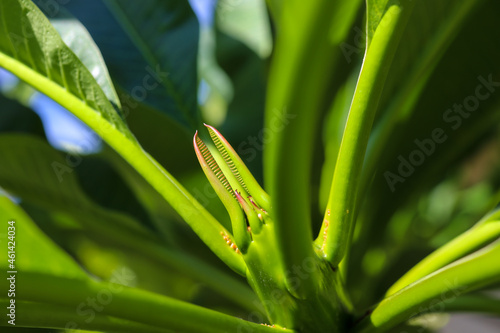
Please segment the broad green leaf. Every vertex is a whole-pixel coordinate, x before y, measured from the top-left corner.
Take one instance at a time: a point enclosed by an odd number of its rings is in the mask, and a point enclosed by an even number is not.
[[[290,271],[294,265],[299,265],[305,258],[313,256],[310,204],[311,192],[310,183],[312,159],[319,118],[326,104],[330,103],[331,95],[329,84],[337,71],[341,56],[340,47],[331,43],[325,30],[329,31],[334,16],[341,7],[338,2],[324,1],[307,2],[299,1],[284,2],[279,21],[280,33],[277,38],[270,74],[267,97],[265,126],[262,131],[266,135],[264,155],[264,171],[266,189],[269,193],[272,201],[278,244],[284,269]],[[303,282],[297,292],[305,294],[307,289],[312,287],[311,278]],[[334,23],[350,25],[352,23],[344,21]]]
[[[416,282],[383,300],[370,311],[369,315],[356,325],[353,332],[360,333],[383,332],[389,328],[406,321],[415,316],[425,312],[432,307],[455,298],[464,293],[471,291],[496,283],[500,282],[500,264],[497,259],[500,254],[500,242],[498,241],[483,249],[455,262]]]
[[[51,81],[67,91],[74,99],[78,99],[80,103],[79,107],[93,109],[92,117],[102,117],[130,140],[132,137],[125,124],[121,121],[120,116],[112,106],[105,95],[95,82],[90,72],[83,67],[82,63],[65,45],[59,37],[52,39],[52,34],[57,34],[43,14],[30,2],[9,0],[1,3],[0,10],[3,20],[0,42],[0,65],[18,76],[28,82],[28,73],[34,71],[38,75],[29,77],[31,83],[43,85],[45,79]],[[21,15],[23,9],[28,10],[32,15]],[[45,34],[51,34],[50,43],[45,42],[49,36]]]
[[[216,17],[216,23],[220,31],[236,39],[241,41],[262,58],[268,57],[272,50],[272,41],[270,24],[268,18],[265,2],[264,0],[245,0],[239,1],[221,0],[217,2]]]
[[[8,0],[0,4],[0,16],[4,17],[3,31],[0,35],[0,65],[48,96],[72,112],[98,134],[130,163],[174,208],[213,251],[235,271],[244,274],[245,270],[243,260],[229,248],[220,234],[224,229],[173,177],[146,153],[131,134],[126,125],[115,111],[90,73],[62,41],[55,30],[34,4],[25,0]]]
[[[119,109],[121,109],[121,105],[118,97],[101,54],[97,46],[87,30],[79,21],[63,8],[58,8],[57,11],[50,13],[50,20],[52,24],[56,29],[64,42],[71,50],[82,62],[84,66],[88,69],[99,85],[110,102]],[[14,92],[18,100],[24,104],[28,104],[34,90],[21,81],[16,88],[19,92]],[[40,5],[43,10],[44,6],[39,1],[34,1]]]
[[[108,99],[115,106],[121,109],[121,105],[106,66],[99,50],[86,28],[74,17],[63,8],[59,8],[56,15],[50,17],[50,21],[56,29],[64,42],[82,62],[84,66],[88,69],[99,85]]]
[[[127,115],[137,109],[138,105],[145,104],[158,110],[186,126],[186,121],[181,111],[174,106],[172,99],[164,85],[164,77],[165,71],[148,63],[146,59],[120,23],[103,1],[94,1],[74,0],[66,3],[62,6],[55,6],[48,2],[41,0],[35,1],[49,18],[57,15],[59,7],[64,7],[82,23],[89,32],[100,50],[116,87],[126,91],[125,98],[121,98],[123,113]],[[196,43],[193,39],[188,43]],[[197,89],[195,84],[191,89]]]
[[[164,88],[168,99],[165,103],[165,107],[175,110],[181,114],[185,123],[193,128],[197,127],[198,120],[197,99],[197,56],[199,27],[196,17],[187,1],[173,0],[168,1],[150,0],[140,2],[127,2],[112,0],[106,0],[105,2],[141,53],[144,58],[149,65],[150,79],[151,83],[144,81],[142,88],[147,96],[148,87],[155,87],[159,84]],[[132,94],[136,93],[132,88]]]
[[[399,44],[402,33],[411,15],[414,2],[406,1],[395,3],[375,0],[367,2],[368,45],[347,121],[333,177],[330,195],[321,230],[316,243],[320,244],[322,255],[334,265],[338,264],[343,258],[348,247],[351,232],[359,208],[356,202],[359,190],[359,179],[361,175],[364,158],[371,129],[377,110],[378,104],[386,78],[390,71],[392,59]]]
[[[199,293],[209,290],[221,301],[236,307],[236,311],[259,311],[260,304],[254,292],[242,281],[237,279],[229,272],[223,271],[188,253],[181,248],[172,248],[165,246],[154,236],[144,237],[132,233],[128,233],[106,225],[106,216],[91,216],[99,223],[88,223],[89,216],[64,215],[59,212],[42,212],[38,209],[25,203],[24,208],[42,225],[44,230],[81,264],[88,271],[95,276],[107,281],[112,277],[113,272],[123,267],[129,267],[137,278],[137,287],[185,301],[195,301]],[[210,302],[204,303],[197,300],[197,304],[210,307]],[[78,226],[82,230],[75,230]]]
[[[105,4],[101,1],[89,1],[75,0],[66,3],[62,6],[56,6],[52,3],[41,0],[36,0],[35,3],[39,6],[49,19],[58,16],[61,7],[68,10],[88,31],[103,57],[116,88],[120,87],[128,92],[127,97],[121,99],[123,113],[127,115],[135,109],[137,105],[145,103],[151,105],[180,120],[184,117],[176,110],[168,107],[168,96],[164,88],[156,78],[162,78],[156,74],[154,68],[149,65]]]

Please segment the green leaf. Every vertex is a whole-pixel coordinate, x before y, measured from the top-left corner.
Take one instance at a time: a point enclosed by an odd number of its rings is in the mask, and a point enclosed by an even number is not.
[[[343,259],[349,243],[351,231],[359,208],[356,204],[359,187],[359,181],[371,128],[377,111],[378,104],[386,78],[390,70],[392,59],[397,48],[403,31],[411,15],[414,2],[410,1],[396,2],[378,1],[374,0],[367,3],[368,19],[368,46],[347,121],[334,173],[329,200],[322,227],[317,241],[325,258],[335,266]]]
[[[66,90],[66,94],[70,94],[79,102],[77,107],[93,109],[92,117],[102,117],[126,137],[132,139],[131,134],[105,95],[96,83],[89,71],[85,69],[80,61],[63,42],[59,36],[51,38],[57,34],[48,21],[43,15],[31,2],[23,1],[7,0],[0,5],[0,14],[4,23],[1,27],[0,50],[0,65],[26,81],[43,86],[44,80],[49,80]],[[31,15],[20,14],[26,9]],[[35,71],[37,75],[28,76],[31,71]],[[50,35],[50,43],[46,42]],[[49,85],[43,90],[49,90]]]
[[[254,200],[258,203],[258,205],[265,209],[270,209],[270,200],[268,195],[260,186],[239,156],[229,143],[216,129],[209,125],[205,125],[210,133],[210,136],[216,147],[222,156],[225,162],[236,179],[240,183],[243,188],[242,190],[252,196]]]
[[[237,253],[241,252],[245,254],[252,238],[247,228],[247,221],[249,221],[251,227],[256,231],[260,231],[261,221],[255,219],[256,223],[252,220],[245,219],[243,208],[248,208],[247,203],[242,198],[240,193],[246,193],[246,187],[234,164],[227,154],[224,154],[219,147],[211,151],[198,136],[197,131],[194,138],[194,147],[200,164],[207,178],[229,213],[232,225],[232,233],[234,237],[234,243],[229,234],[224,236],[228,243]]]
[[[269,215],[272,215],[269,197],[254,178],[242,160],[223,136],[213,127],[205,124],[213,142],[211,149],[201,140],[196,132],[194,139],[194,147],[201,166],[209,181],[226,208],[231,218],[232,226],[232,231],[238,246],[236,250],[246,253],[251,240],[251,235],[258,235],[261,231],[264,223],[270,223]],[[247,224],[251,227],[250,231]]]
[[[82,62],[84,66],[88,69],[99,85],[108,99],[115,106],[121,109],[121,105],[109,74],[106,65],[98,48],[87,30],[79,21],[63,8],[59,8],[56,15],[50,17],[50,21],[60,35],[63,41]]]
[[[110,102],[119,109],[121,109],[121,104],[110,77],[106,65],[98,48],[87,30],[79,21],[63,8],[58,8],[58,10],[50,16],[50,22],[58,32],[64,42],[71,50],[82,62],[96,80]],[[34,90],[23,82],[19,82],[17,89],[22,90],[17,92],[13,92],[15,97],[23,104],[28,104]],[[29,91],[26,91],[28,87]]]
[[[500,252],[500,240],[483,249],[453,263],[423,278],[383,300],[370,311],[368,316],[364,319],[354,328],[353,333],[369,333],[382,332],[417,315],[430,311],[441,303],[455,298],[464,293],[471,291],[496,283],[500,282],[500,266],[498,259]]]
[[[161,83],[163,71],[157,72],[157,68],[150,65],[113,15],[103,1],[69,1],[62,6],[58,6],[44,0],[36,0],[35,3],[43,10],[48,18],[57,16],[60,8],[68,9],[88,30],[103,56],[116,88],[120,88],[127,92],[126,97],[120,96],[123,113],[128,115],[137,109],[138,105],[146,104],[175,119],[186,124],[183,114],[174,106],[171,97]]]
[[[69,110],[95,131],[112,147],[119,153],[162,195],[193,229],[204,242],[225,262],[233,269],[243,275],[246,268],[241,257],[228,248],[220,233],[225,230],[176,180],[142,149],[119,116],[115,111],[94,79],[88,71],[62,41],[50,23],[34,5],[26,0],[8,0],[0,4],[0,16],[4,18],[5,23],[0,28],[4,30],[0,35],[0,65],[48,96]]]
[[[141,53],[155,75],[151,78],[154,83],[143,84],[147,94],[147,87],[160,84],[165,90],[168,101],[168,108],[176,110],[183,116],[184,122],[193,128],[197,128],[198,120],[197,95],[197,56],[199,27],[198,22],[188,2],[180,0],[161,1],[157,0],[150,0],[143,2],[127,2],[112,0],[106,0],[105,2]]]
[[[36,0],[32,1],[45,11],[44,14],[48,11],[49,17],[52,24],[59,34],[64,42],[81,61],[87,68],[98,82],[106,96],[118,109],[121,109],[120,103],[107,69],[101,54],[85,27],[63,7],[55,6]],[[30,106],[30,99],[36,91],[24,82],[18,81],[14,86],[3,92],[8,97],[16,100],[23,105]],[[20,43],[18,36],[14,34],[14,38]]]

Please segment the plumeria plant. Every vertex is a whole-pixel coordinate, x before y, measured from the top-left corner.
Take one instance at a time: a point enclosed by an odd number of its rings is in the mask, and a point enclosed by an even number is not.
[[[500,316],[500,211],[500,135],[500,76],[497,15],[500,4],[492,0],[337,0],[237,0],[201,1],[169,0],[1,0],[0,11],[0,244],[2,331],[184,332],[411,333],[436,331],[446,324],[450,313],[461,311]]]

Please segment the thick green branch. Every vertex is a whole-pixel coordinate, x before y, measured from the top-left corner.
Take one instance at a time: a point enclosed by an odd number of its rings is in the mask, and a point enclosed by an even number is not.
[[[64,329],[74,329],[95,330],[118,333],[138,332],[147,333],[172,333],[172,331],[167,329],[141,324],[128,320],[104,315],[98,312],[94,312],[95,316],[89,321],[90,315],[83,316],[75,311],[75,307],[61,306],[43,303],[22,301],[16,301],[16,311],[18,314],[15,321],[17,327],[57,328]],[[1,308],[7,308],[10,304],[10,299],[0,299]],[[1,325],[9,326],[4,321]]]
[[[64,107],[68,109],[97,133],[147,180],[171,205],[184,219],[204,242],[229,266],[238,273],[244,275],[246,270],[245,265],[241,257],[228,248],[226,243],[220,235],[221,231],[225,230],[220,223],[211,216],[206,209],[197,202],[164,168],[145,152],[139,144],[124,134],[83,101],[71,94],[64,88],[20,62],[0,52],[0,66],[5,68],[36,89],[50,97]]]
[[[366,149],[371,129],[382,91],[396,48],[414,6],[414,1],[403,1],[404,7],[397,3],[388,6],[371,40],[367,50],[350,110],[339,153],[335,169],[325,216],[321,230],[316,242],[321,248],[324,257],[334,265],[338,264],[344,256],[349,243],[350,234],[357,212],[355,207],[362,168]]]
[[[173,331],[201,333],[238,332],[293,332],[288,330],[273,328],[250,322],[185,302],[164,296],[138,289],[131,288],[116,284],[104,283],[98,283],[91,280],[84,281],[72,279],[59,278],[43,274],[26,273],[18,275],[16,283],[21,287],[16,295],[16,300],[32,301],[67,307],[84,311],[92,308],[87,302],[92,298],[100,308],[100,314],[130,321],[155,328],[167,328]]]

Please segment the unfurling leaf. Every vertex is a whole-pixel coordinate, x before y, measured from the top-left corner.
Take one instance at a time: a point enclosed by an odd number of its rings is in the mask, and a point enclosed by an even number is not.
[[[213,143],[206,145],[200,138],[197,131],[194,137],[193,142],[198,159],[206,176],[230,215],[234,237],[239,251],[245,254],[251,241],[252,234],[259,234],[270,209],[270,203],[269,196],[258,183],[238,155],[224,137],[212,126],[206,125]]]

